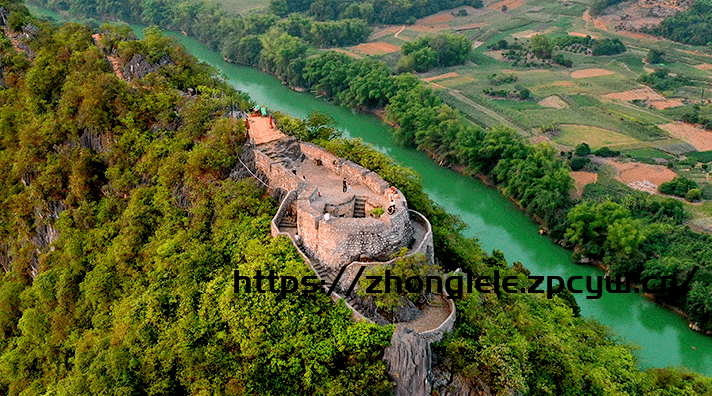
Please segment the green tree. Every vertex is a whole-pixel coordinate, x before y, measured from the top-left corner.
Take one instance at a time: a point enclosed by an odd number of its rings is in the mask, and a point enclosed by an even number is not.
[[[529,44],[531,52],[541,59],[547,59],[551,58],[553,51],[553,45],[549,39],[547,35],[542,34],[538,34],[531,37]]]

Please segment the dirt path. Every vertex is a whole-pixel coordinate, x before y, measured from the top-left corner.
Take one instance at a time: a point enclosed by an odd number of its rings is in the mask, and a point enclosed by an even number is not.
[[[120,61],[118,57],[112,55],[108,55],[107,58],[111,66],[114,73],[118,78],[123,79],[123,73],[121,67]],[[99,48],[103,50],[103,45],[101,41],[101,34],[93,34],[92,37],[95,43]]]
[[[406,26],[407,25],[403,25],[399,31],[395,33],[394,37],[397,38],[399,38],[399,34],[403,32],[405,30]],[[404,39],[402,40],[406,40],[408,39]]]

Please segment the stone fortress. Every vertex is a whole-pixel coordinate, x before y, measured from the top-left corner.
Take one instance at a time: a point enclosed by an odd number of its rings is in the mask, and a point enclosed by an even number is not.
[[[244,115],[245,121],[249,127],[249,139],[245,145],[234,177],[256,177],[281,204],[271,223],[271,232],[274,237],[281,235],[288,236],[306,262],[318,276],[325,289],[329,289],[342,267],[346,267],[331,297],[337,300],[343,298],[356,319],[383,324],[388,324],[377,312],[375,304],[366,302],[354,293],[344,298],[343,294],[361,268],[393,264],[391,255],[407,247],[407,255],[424,254],[429,262],[434,262],[433,236],[430,222],[421,214],[408,208],[404,195],[375,173],[351,161],[338,157],[321,147],[283,134],[274,127],[271,118]],[[439,341],[454,325],[456,313],[453,301],[438,295],[435,307],[428,306],[425,310],[405,318],[395,318],[400,322],[391,343],[384,356],[397,383],[396,394],[430,394],[430,343]]]

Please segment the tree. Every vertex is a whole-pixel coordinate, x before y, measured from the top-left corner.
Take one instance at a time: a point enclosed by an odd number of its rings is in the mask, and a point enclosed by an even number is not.
[[[591,149],[589,145],[585,142],[582,142],[576,146],[574,154],[580,157],[587,156],[591,154]]]
[[[660,64],[664,63],[664,59],[665,55],[664,51],[656,49],[650,49],[646,57],[646,62],[650,64]]]
[[[549,39],[547,35],[541,34],[537,34],[532,37],[529,42],[531,52],[541,59],[547,59],[551,58],[553,50],[553,45]]]
[[[531,97],[531,93],[529,89],[525,88],[523,88],[523,89],[519,91],[518,96],[520,100],[527,100]]]

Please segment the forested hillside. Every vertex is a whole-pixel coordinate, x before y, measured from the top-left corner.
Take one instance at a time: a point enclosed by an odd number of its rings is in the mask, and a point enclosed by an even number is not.
[[[0,282],[0,395],[190,394],[381,394],[391,387],[379,356],[390,341],[392,328],[351,322],[349,310],[321,294],[293,294],[278,303],[274,294],[233,294],[233,269],[251,273],[260,268],[301,277],[310,272],[287,239],[271,239],[268,224],[277,207],[252,180],[234,181],[228,178],[245,137],[244,126],[222,116],[229,105],[249,106],[249,100],[214,77],[214,71],[153,30],[143,41],[126,41],[122,32],[105,28],[104,41],[118,43],[118,56],[134,53],[171,58],[171,64],[132,85],[114,76],[86,26],[70,24],[57,29],[35,22],[40,28],[31,44],[37,56],[30,61],[2,39],[5,89],[0,89],[0,202],[0,256],[4,268]]]
[[[708,0],[696,0],[694,4],[687,10],[676,14],[663,20],[659,25],[648,30],[652,33],[657,34],[674,41],[692,45],[704,46],[712,44],[712,3]]]

